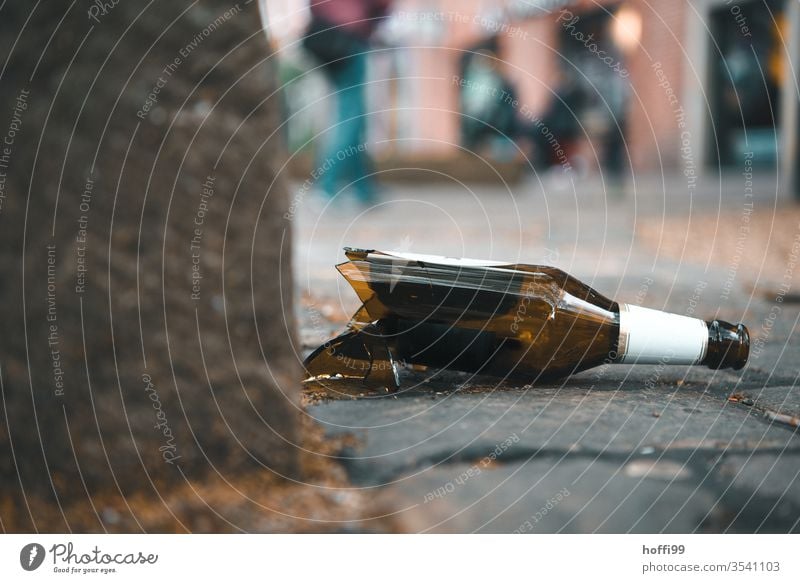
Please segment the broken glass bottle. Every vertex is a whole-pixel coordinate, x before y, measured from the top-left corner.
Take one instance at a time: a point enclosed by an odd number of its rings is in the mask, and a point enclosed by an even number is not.
[[[318,347],[304,362],[309,381],[340,380],[361,382],[368,389],[398,390],[400,364],[457,370],[529,383],[555,379],[606,363],[706,365],[711,368],[743,368],[749,355],[749,335],[745,326],[719,321],[707,321],[614,302],[562,271],[552,267],[345,248],[349,261],[336,266],[363,302],[343,334]]]

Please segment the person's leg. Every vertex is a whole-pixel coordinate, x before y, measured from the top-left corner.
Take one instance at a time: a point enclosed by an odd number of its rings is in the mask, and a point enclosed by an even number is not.
[[[624,129],[622,125],[618,128],[616,124],[612,124],[607,136],[605,140],[603,156],[604,168],[613,180],[622,181],[625,166],[625,144]]]
[[[317,181],[320,189],[331,198],[336,194],[336,177],[333,166],[336,162],[336,152],[339,148],[337,135],[338,129],[336,125],[338,121],[339,98],[337,94],[339,85],[338,78],[338,71],[328,68],[325,73],[332,87],[328,100],[334,102],[330,112],[334,119],[334,123],[326,127],[319,137],[319,147],[315,164],[315,170],[322,174],[317,176]]]
[[[365,93],[366,70],[367,58],[364,53],[350,58],[343,72],[342,82],[339,95],[339,149],[336,160],[339,175],[346,183],[350,183],[353,190],[362,202],[370,202],[376,191],[371,160],[366,146],[367,116]]]
[[[619,128],[613,122],[605,138],[602,159],[602,169],[609,198],[623,198],[625,194],[625,179],[626,159],[624,127],[621,123]]]
[[[364,55],[357,55],[328,66],[326,73],[333,86],[332,96],[335,101],[335,118],[327,130],[322,154],[317,166],[323,170],[320,180],[320,186],[329,196],[333,196],[343,187],[353,180],[352,159],[353,147],[357,148],[362,130],[364,110],[363,99],[364,67],[362,61]]]
[[[536,171],[546,170],[550,164],[550,145],[545,135],[546,132],[549,132],[549,128],[546,124],[547,119],[524,122],[520,130],[520,135],[524,135],[532,145],[532,150],[529,154],[530,162]]]
[[[327,67],[326,74],[332,86],[331,98],[335,104],[331,112],[334,121],[326,128],[321,140],[323,144],[317,162],[317,171],[322,173],[318,178],[320,187],[329,197],[333,197],[341,186],[341,169],[337,154],[342,148],[342,124],[348,123],[342,113],[342,90],[346,82],[346,75],[343,64]]]
[[[363,56],[357,55],[330,67],[327,72],[333,86],[336,105],[334,122],[328,130],[324,153],[318,166],[324,169],[319,184],[329,196],[335,195],[340,188],[357,179],[353,164],[354,148],[356,152],[363,132],[364,118],[363,93],[364,72]]]

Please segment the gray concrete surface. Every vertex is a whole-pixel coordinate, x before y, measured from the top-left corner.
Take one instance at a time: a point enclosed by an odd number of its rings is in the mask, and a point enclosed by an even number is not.
[[[354,436],[338,455],[355,488],[368,488],[384,508],[390,508],[402,530],[448,532],[781,532],[800,531],[800,439],[792,423],[800,413],[800,391],[797,386],[800,343],[796,333],[800,304],[780,302],[779,317],[770,317],[777,304],[770,296],[783,275],[782,247],[764,251],[778,256],[768,269],[742,261],[740,249],[723,250],[722,258],[710,262],[690,241],[679,258],[646,241],[660,240],[640,227],[680,217],[707,225],[710,240],[740,226],[742,199],[733,182],[724,195],[712,187],[686,198],[681,180],[628,190],[625,198],[608,198],[597,181],[571,186],[552,176],[539,186],[534,179],[508,189],[454,185],[391,187],[375,207],[361,209],[342,200],[328,206],[304,199],[298,206],[295,248],[301,342],[306,353],[342,327],[358,301],[333,266],[343,260],[343,245],[406,250],[414,252],[554,264],[618,301],[702,317],[744,322],[764,344],[744,371],[715,371],[698,367],[610,366],[585,372],[554,384],[529,386],[443,371],[430,378],[413,371],[403,371],[401,392],[395,395],[334,396],[308,406],[308,412],[330,436]],[[774,213],[774,194],[765,186],[755,204],[760,213]],[[795,235],[777,232],[774,241]]]

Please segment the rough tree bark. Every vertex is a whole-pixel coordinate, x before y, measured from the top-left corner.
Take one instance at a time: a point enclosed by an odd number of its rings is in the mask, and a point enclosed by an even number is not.
[[[7,57],[0,79],[0,246],[3,272],[0,282],[0,359],[3,403],[0,437],[4,524],[25,530],[37,528],[37,505],[23,502],[34,499],[70,504],[110,489],[122,494],[158,490],[218,472],[224,475],[259,467],[281,475],[293,475],[296,463],[298,363],[294,352],[287,191],[275,175],[283,155],[272,63],[256,2],[158,0],[154,2],[6,3],[0,12],[0,55]]]

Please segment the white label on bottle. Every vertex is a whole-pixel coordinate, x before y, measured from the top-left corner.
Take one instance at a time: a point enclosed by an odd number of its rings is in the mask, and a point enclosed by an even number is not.
[[[702,361],[706,354],[708,339],[708,330],[705,321],[689,317],[625,304],[620,307],[620,333],[619,346],[622,357],[621,362],[628,364],[696,364]]]

